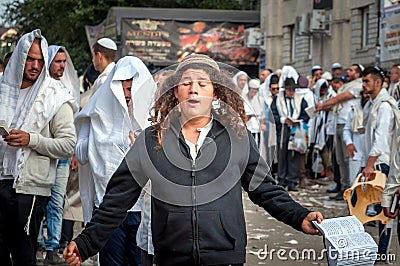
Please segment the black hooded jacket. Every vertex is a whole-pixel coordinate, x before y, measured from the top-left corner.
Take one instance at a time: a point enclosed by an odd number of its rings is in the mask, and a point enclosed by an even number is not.
[[[158,145],[156,132],[148,128],[140,135],[120,166],[109,182],[103,202],[83,232],[74,240],[77,244],[81,255],[84,260],[98,252],[106,242],[108,238],[123,220],[127,210],[131,208],[136,201],[144,184],[150,177],[152,184],[152,232],[155,255],[157,265],[203,265],[236,264],[245,262],[246,231],[242,200],[242,188],[246,191],[253,202],[262,207],[274,217],[300,231],[302,222],[310,211],[295,202],[281,186],[275,185],[275,180],[268,174],[269,168],[260,154],[253,138],[249,132],[242,138],[213,119],[213,125],[195,160],[191,158],[189,149],[181,133],[179,123],[172,125],[163,138],[163,147],[159,149],[154,148]]]

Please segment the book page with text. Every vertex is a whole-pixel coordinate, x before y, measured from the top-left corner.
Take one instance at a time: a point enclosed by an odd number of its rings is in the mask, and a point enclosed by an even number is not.
[[[361,222],[354,216],[348,216],[344,217],[340,217],[328,219],[323,220],[321,224],[319,224],[315,222],[313,222],[314,224],[320,231],[325,237],[336,235],[339,235],[357,233],[364,232],[364,228]]]

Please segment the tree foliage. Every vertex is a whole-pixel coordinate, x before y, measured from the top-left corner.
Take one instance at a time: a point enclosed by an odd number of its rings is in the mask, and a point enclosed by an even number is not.
[[[46,38],[49,44],[55,44],[65,46],[70,54],[76,69],[83,71],[91,61],[91,57],[90,48],[86,38],[85,25],[96,25],[102,22],[106,18],[109,8],[113,6],[140,7],[181,8],[220,9],[254,9],[257,1],[251,0],[244,0],[240,1],[236,0],[138,0],[134,1],[130,0],[29,0],[15,1],[9,0],[10,2],[3,4],[6,8],[2,18],[4,22],[18,28],[20,35],[37,28],[41,29],[42,33]]]

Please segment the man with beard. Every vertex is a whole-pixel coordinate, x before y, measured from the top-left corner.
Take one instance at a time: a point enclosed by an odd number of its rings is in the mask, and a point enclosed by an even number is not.
[[[396,135],[398,131],[400,115],[398,110],[396,101],[389,95],[386,89],[381,89],[385,75],[383,71],[378,67],[367,67],[362,73],[362,79],[364,91],[370,95],[371,99],[365,106],[368,114],[368,118],[364,119],[365,123],[365,156],[366,162],[362,174],[368,180],[375,170],[380,171],[388,177],[393,160],[397,157],[394,152],[398,150],[394,148],[398,144],[396,141],[398,136]],[[391,229],[379,222],[379,234],[378,253],[383,261],[386,256],[391,236]],[[379,204],[374,206],[378,213],[382,210]],[[382,207],[388,207],[387,202]]]
[[[55,180],[57,160],[72,156],[76,139],[72,116],[73,112],[73,98],[64,87],[49,76],[47,68],[48,50],[47,40],[41,35],[40,30],[35,30],[21,37],[11,57],[0,85],[0,121],[11,130],[0,139],[0,260],[3,265],[36,265],[35,253],[39,227]]]
[[[44,242],[43,234],[43,230],[40,229],[38,241],[40,246],[45,248],[46,252],[46,257],[44,261],[45,265],[56,265],[63,264],[64,260],[58,256],[57,251],[59,248],[59,243],[61,236],[64,198],[66,193],[66,188],[69,174],[70,162],[69,158],[58,159],[55,183],[51,190],[51,196],[46,208],[47,234],[47,238]],[[80,91],[79,90],[79,80],[71,59],[67,51],[64,47],[53,45],[49,45],[49,72],[50,76],[61,83],[70,93],[74,98],[75,110],[78,110],[79,106]],[[39,256],[38,261],[43,258]]]
[[[329,111],[332,106],[334,115],[335,113],[336,132],[334,142],[336,159],[339,166],[341,181],[341,190],[331,199],[339,200],[343,200],[343,194],[346,189],[350,187],[349,170],[349,165],[348,158],[346,154],[346,144],[343,139],[343,129],[345,125],[352,106],[354,106],[360,100],[362,87],[361,74],[363,68],[358,64],[354,64],[347,70],[348,82],[340,88],[336,96],[322,102],[314,104],[317,112],[322,110]]]

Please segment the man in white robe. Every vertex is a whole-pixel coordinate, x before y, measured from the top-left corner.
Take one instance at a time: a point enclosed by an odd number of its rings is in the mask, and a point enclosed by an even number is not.
[[[155,91],[156,85],[148,69],[139,58],[128,56],[119,60],[106,81],[97,91],[76,117],[75,122],[79,133],[76,148],[76,156],[80,164],[80,168],[87,168],[91,176],[80,176],[80,189],[85,222],[90,220],[94,208],[98,208],[103,198],[108,182],[128,151],[134,140],[134,132],[143,130],[147,125],[147,120]],[[121,260],[119,265],[128,265],[123,259],[130,259],[129,253],[134,248],[122,245],[121,241],[115,241],[114,237],[118,239],[121,227],[119,228],[100,253],[100,264],[110,265],[110,260]],[[133,208],[132,213],[128,213],[127,219],[137,223],[136,230],[140,222],[140,215],[141,205],[137,203]],[[129,264],[134,264],[135,260],[129,260]],[[127,241],[134,241],[136,246],[135,238]],[[83,180],[89,177],[91,180]],[[136,219],[139,214],[139,221]],[[125,255],[117,256],[121,253]]]

